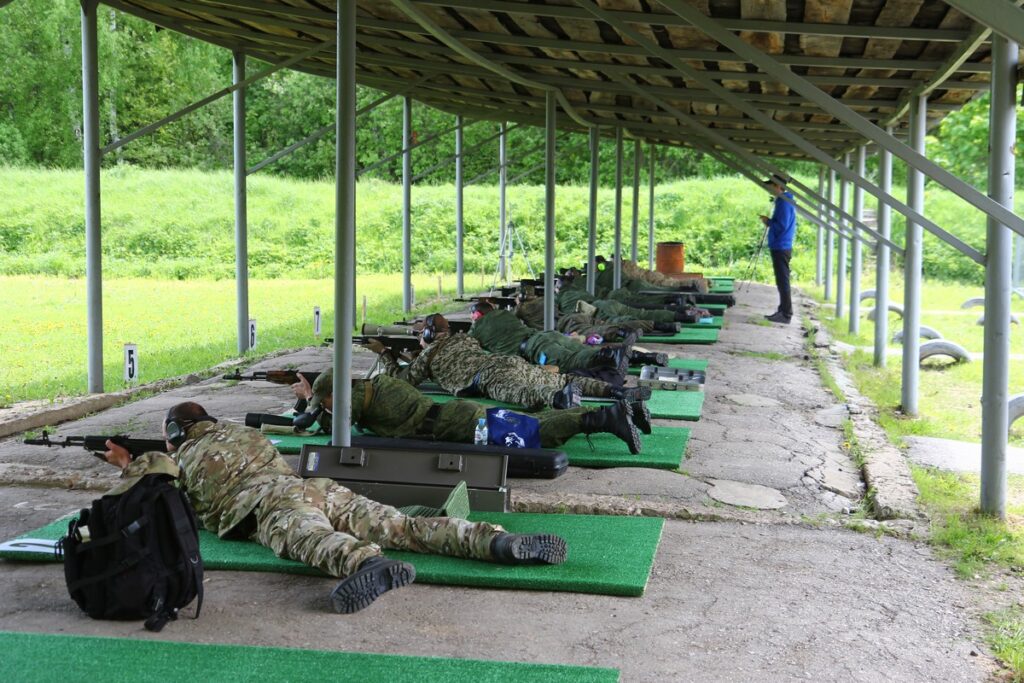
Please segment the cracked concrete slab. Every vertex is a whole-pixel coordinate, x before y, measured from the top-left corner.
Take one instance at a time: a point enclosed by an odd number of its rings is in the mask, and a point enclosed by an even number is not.
[[[767,510],[782,508],[787,504],[787,500],[778,490],[759,485],[718,479],[712,479],[707,481],[711,486],[708,491],[708,495],[715,500],[729,505]]]

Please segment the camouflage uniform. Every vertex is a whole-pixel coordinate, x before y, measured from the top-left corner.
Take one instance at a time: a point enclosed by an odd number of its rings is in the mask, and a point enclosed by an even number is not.
[[[591,295],[576,282],[571,287],[563,288],[556,298],[556,306],[561,313],[567,314],[576,312],[578,302],[582,301],[591,305],[598,310],[596,316],[603,320],[615,318],[623,318],[643,320],[659,323],[675,322],[675,315],[672,311],[662,310],[649,310],[634,308],[618,301],[607,299],[599,299]]]
[[[438,405],[407,382],[385,375],[379,375],[369,380],[353,381],[351,417],[353,423],[378,435],[399,438],[423,438],[460,443],[472,443],[478,420],[486,416],[486,406],[469,400],[456,400]],[[540,422],[541,447],[557,447],[581,431],[581,417],[589,408],[544,411],[534,415]],[[435,404],[439,407],[432,423],[426,417]]]
[[[404,380],[415,386],[430,379],[455,396],[475,391],[482,396],[506,403],[537,409],[552,405],[553,396],[570,382],[575,382],[587,396],[607,397],[611,395],[612,385],[602,381],[550,372],[538,366],[530,365],[523,358],[488,353],[482,349],[477,341],[467,335],[460,333],[443,337],[428,346],[407,366],[401,367],[391,355],[386,353],[381,356],[384,373]]]
[[[303,479],[297,476],[269,441],[257,430],[230,423],[199,422],[187,428],[188,439],[172,454],[149,452],[133,461],[121,475],[127,479],[115,491],[125,490],[146,473],[159,472],[173,473],[180,468],[180,480],[205,528],[222,537],[246,537],[272,549],[280,557],[297,560],[335,577],[349,576],[367,559],[380,555],[383,548],[491,560],[490,543],[503,528],[454,518],[418,518],[406,516],[394,508],[363,497],[326,478]]]
[[[594,334],[599,334],[607,340],[613,340],[622,335],[619,328],[626,328],[647,331],[654,330],[654,321],[627,315],[614,315],[603,318],[595,309],[589,312],[580,311],[577,304],[571,312],[559,314],[556,318],[556,329],[564,334],[576,334],[584,337]],[[543,329],[543,298],[537,297],[527,299],[518,305],[515,311],[516,316],[528,326],[538,330]]]
[[[628,259],[622,259],[622,266],[623,277],[648,283],[653,288],[662,287],[672,289],[677,289],[683,286],[692,285],[696,286],[698,292],[707,293],[708,289],[707,280],[702,277],[695,277],[676,278],[662,273],[641,268],[636,262]]]
[[[506,310],[495,310],[475,320],[468,335],[477,340],[484,349],[491,352],[523,357],[531,363],[555,365],[563,372],[608,365],[599,355],[600,350],[591,346],[587,346],[556,331],[541,332],[527,327],[513,312]]]

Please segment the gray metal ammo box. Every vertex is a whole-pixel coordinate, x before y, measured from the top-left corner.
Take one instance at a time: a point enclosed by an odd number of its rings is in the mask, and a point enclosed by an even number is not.
[[[467,484],[471,508],[476,511],[508,512],[509,508],[509,490],[506,484],[508,456],[446,451],[441,443],[434,450],[351,446],[345,447],[304,443],[300,452],[299,471],[301,477],[324,477],[332,479],[361,495],[392,506],[422,505],[442,507],[455,485],[464,480]]]
[[[670,390],[703,391],[706,377],[706,373],[702,371],[646,365],[641,368],[638,384],[653,389]]]

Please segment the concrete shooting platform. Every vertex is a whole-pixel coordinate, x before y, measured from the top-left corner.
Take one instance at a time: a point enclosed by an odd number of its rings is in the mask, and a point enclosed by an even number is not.
[[[863,407],[838,403],[822,385],[801,323],[812,308],[802,301],[791,325],[768,325],[761,316],[775,309],[775,288],[737,284],[738,305],[729,310],[719,343],[708,346],[648,346],[666,353],[709,360],[704,412],[692,428],[688,452],[679,472],[624,467],[604,470],[574,468],[557,480],[511,480],[516,510],[664,516],[668,518],[645,596],[637,598],[419,585],[389,593],[357,615],[339,616],[328,610],[333,579],[223,571],[208,571],[202,617],[173,622],[160,635],[144,632],[140,623],[91,621],[67,598],[61,566],[0,561],[0,629],[84,634],[617,667],[624,681],[714,680],[983,681],[994,667],[983,646],[980,614],[990,608],[921,542],[902,535],[856,533],[848,528],[861,508],[865,486],[861,473],[843,449],[843,414],[859,424]],[[29,447],[16,435],[0,440],[0,537],[9,538],[78,509],[115,481],[116,471],[82,450]],[[166,410],[178,401],[196,400],[224,419],[241,420],[246,412],[278,412],[291,405],[289,388],[262,382],[221,381],[222,368],[212,377],[165,383],[164,390],[58,425],[59,435],[119,432],[155,439]],[[322,369],[330,362],[326,348],[311,347],[260,360],[253,369]],[[900,465],[891,463],[879,486],[884,500],[889,481],[901,481]],[[0,423],[40,412],[32,407],[0,412]],[[888,525],[893,534],[923,526],[912,518]],[[372,366],[372,355],[358,351],[354,362],[361,371]]]

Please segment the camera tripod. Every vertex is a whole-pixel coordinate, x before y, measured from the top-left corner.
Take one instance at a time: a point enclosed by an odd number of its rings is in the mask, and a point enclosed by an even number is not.
[[[757,266],[764,248],[768,231],[768,226],[766,225],[763,229],[759,243],[755,252],[751,259],[745,280],[746,291],[748,291],[754,274],[756,273]]]
[[[505,284],[511,279],[509,275],[511,263],[515,252],[515,243],[518,243],[523,258],[531,278],[536,278],[535,273],[530,262],[529,251],[517,227],[513,221],[508,221],[499,246],[499,253],[491,288],[493,290],[502,276],[504,276]]]

